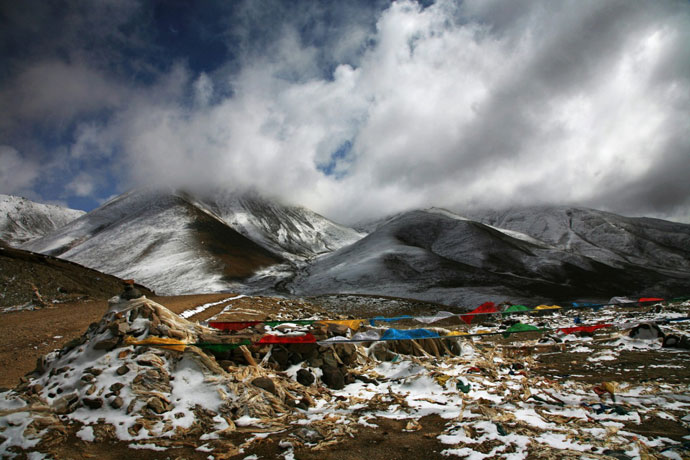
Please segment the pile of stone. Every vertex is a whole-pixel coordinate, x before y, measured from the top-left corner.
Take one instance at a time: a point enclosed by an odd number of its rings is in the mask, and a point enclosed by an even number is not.
[[[245,337],[259,338],[262,331],[245,331],[239,336],[232,336],[183,319],[166,308],[144,297],[112,298],[109,309],[100,322],[91,324],[85,333],[59,350],[39,359],[36,367],[11,394],[23,411],[32,415],[24,430],[24,436],[35,437],[39,448],[47,452],[81,427],[91,430],[85,438],[99,441],[113,439],[142,442],[154,442],[158,445],[206,436],[211,437],[214,446],[228,452],[238,452],[230,437],[239,429],[238,424],[250,422],[267,430],[281,430],[306,417],[305,410],[316,405],[318,400],[330,401],[333,397],[329,389],[340,389],[358,379],[365,381],[371,380],[358,370],[376,360],[395,360],[397,355],[437,356],[460,353],[457,344],[434,340],[377,343],[369,347],[345,343],[322,346],[317,344],[255,345],[209,351],[193,344],[232,344]],[[339,325],[321,325],[315,333],[324,338],[347,335],[347,330]],[[320,433],[323,443],[342,433],[343,427],[334,425]]]

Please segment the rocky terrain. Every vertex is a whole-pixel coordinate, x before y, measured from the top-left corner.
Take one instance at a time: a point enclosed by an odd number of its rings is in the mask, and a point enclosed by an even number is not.
[[[0,245],[0,311],[24,310],[50,307],[60,303],[82,300],[105,300],[121,292],[123,285],[122,279],[87,268],[66,260]],[[150,296],[153,292],[138,284],[138,289]]]
[[[244,281],[270,267],[282,267],[290,271],[293,264],[324,251],[332,250],[360,237],[355,231],[340,226],[306,209],[270,203],[252,195],[215,195],[214,199],[197,197],[187,192],[168,190],[136,190],[118,197],[45,237],[24,244],[21,248],[70,260],[119,277],[134,279],[164,295],[218,292],[242,288]]]
[[[687,335],[690,303],[678,302],[530,313],[485,315],[468,325],[454,317],[438,322],[434,330],[475,334],[508,331],[518,321],[536,329],[519,334],[347,344],[245,345],[228,349],[210,344],[232,343],[239,335],[220,332],[187,320],[145,297],[129,301],[115,298],[101,320],[90,325],[82,336],[42,358],[16,389],[0,393],[0,448],[3,456],[20,458],[25,455],[65,458],[83,452],[103,458],[279,458],[360,458],[551,458],[686,458],[690,434],[687,349],[667,339]],[[189,309],[198,315],[220,306],[207,320],[294,320],[287,325],[297,332],[301,318],[332,318],[334,314],[311,302],[240,296],[234,296]],[[571,332],[570,326],[607,323],[608,327],[591,332]],[[328,327],[324,337],[350,336],[352,332]],[[631,333],[644,321],[656,321],[659,327]],[[259,333],[258,328],[236,334]]]
[[[336,294],[359,294],[400,297],[448,305],[470,305],[484,300],[526,302],[563,302],[578,299],[601,301],[622,292],[638,296],[676,296],[690,292],[690,225],[643,218],[629,218],[590,209],[572,208],[538,208],[473,214],[471,219],[439,208],[406,212],[358,226],[359,231],[339,225],[303,207],[285,204],[250,192],[219,190],[194,191],[145,189],[131,191],[46,235],[23,243],[22,248],[69,260],[122,278],[131,278],[165,295],[220,292],[259,293],[304,296]]]
[[[40,204],[21,197],[0,194],[0,240],[4,240],[9,246],[17,246],[29,241],[39,238],[61,227],[85,214],[85,212],[53,205]]]
[[[690,225],[665,223],[677,230],[666,232],[664,248],[650,239],[644,239],[657,250],[655,258],[660,261],[659,253],[669,255],[663,267],[642,264],[643,254],[636,259],[619,257],[615,262],[597,255],[590,244],[587,250],[574,247],[559,247],[551,241],[538,239],[542,234],[529,235],[512,230],[503,230],[440,210],[405,212],[376,225],[370,234],[353,244],[315,260],[290,285],[300,295],[339,293],[385,294],[453,305],[491,301],[571,301],[586,295],[591,300],[603,301],[622,291],[636,296],[651,293],[659,295],[679,295],[690,289],[690,272],[674,261],[690,247]],[[619,231],[608,239],[607,253],[628,245],[625,235],[633,233]],[[539,214],[528,222],[540,222]],[[638,236],[638,244],[645,238]]]

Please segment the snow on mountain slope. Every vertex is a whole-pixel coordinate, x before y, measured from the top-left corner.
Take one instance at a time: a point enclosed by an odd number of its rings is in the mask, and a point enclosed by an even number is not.
[[[49,235],[24,245],[23,249],[61,257],[122,278],[132,278],[162,294],[213,292],[232,289],[237,281],[252,275],[257,269],[281,262],[280,258],[234,231],[214,216],[195,206],[182,196],[170,191],[141,190],[128,193],[116,198]]]
[[[200,203],[237,231],[250,239],[290,260],[309,258],[332,251],[353,243],[363,237],[362,233],[335,223],[318,214],[303,207],[283,205],[277,202],[268,200],[252,192],[239,193],[230,191],[217,190],[200,196]]]
[[[15,247],[32,240],[39,238],[85,214],[84,211],[70,209],[58,206],[36,203],[21,197],[0,194],[0,239]]]
[[[516,238],[483,224],[430,211],[414,211],[399,216],[382,225],[366,237],[352,245],[318,259],[293,282],[292,289],[298,294],[349,293],[353,292],[408,297],[444,303],[471,303],[477,300],[565,299],[582,298],[583,294],[603,299],[615,292],[658,292],[672,285],[690,287],[690,272],[677,279],[629,264],[623,269],[615,268],[579,254]]]
[[[676,271],[690,271],[690,225],[648,218],[631,218],[592,209],[556,207],[537,207],[507,211],[478,213],[473,217],[477,220],[504,229],[521,232],[562,249],[582,254],[613,266],[621,266],[627,263]]]

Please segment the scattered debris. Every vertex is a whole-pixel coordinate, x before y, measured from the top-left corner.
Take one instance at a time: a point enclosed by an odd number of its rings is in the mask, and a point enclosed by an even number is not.
[[[567,458],[653,458],[657,456],[684,458],[684,444],[690,435],[688,414],[690,407],[687,380],[675,383],[662,380],[646,381],[601,373],[602,366],[617,361],[627,353],[640,350],[682,358],[686,323],[636,329],[645,333],[656,331],[657,340],[606,328],[584,333],[567,330],[576,314],[548,308],[549,315],[522,319],[524,334],[501,335],[510,330],[492,319],[468,326],[458,321],[461,332],[496,331],[496,335],[485,337],[424,338],[367,343],[260,343],[255,337],[298,337],[305,333],[299,321],[278,327],[257,322],[239,331],[218,331],[187,320],[144,297],[131,299],[113,298],[108,313],[79,339],[39,360],[35,369],[16,389],[0,393],[0,456],[12,457],[35,451],[57,458],[60,444],[73,435],[86,442],[127,441],[133,446],[162,450],[187,443],[221,459],[246,453],[268,437],[277,437],[288,452],[325,449],[370,428],[370,420],[385,417],[404,419],[403,430],[412,433],[424,430],[420,417],[438,413],[447,423],[437,438],[446,456],[489,458],[549,458],[556,455]],[[592,380],[557,373],[555,357],[567,357],[580,366],[588,366]],[[324,323],[311,326],[310,333],[322,338],[352,337],[352,329]],[[690,309],[688,301],[656,316],[670,319]],[[559,331],[548,343],[538,343],[544,329]],[[651,427],[655,419],[669,422],[658,434]],[[611,312],[602,320],[610,320],[621,312]],[[435,328],[441,336],[454,330]],[[576,318],[585,320],[586,313],[578,310]]]

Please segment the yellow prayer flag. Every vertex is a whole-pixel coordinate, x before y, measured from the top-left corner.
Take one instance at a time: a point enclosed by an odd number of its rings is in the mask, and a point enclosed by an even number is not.
[[[557,309],[561,309],[561,307],[557,305],[550,305],[552,306],[544,305],[540,305],[536,307],[535,306],[535,310],[542,310]]]
[[[124,341],[125,345],[146,346],[153,346],[183,352],[187,345],[186,343],[176,339],[161,337],[148,337],[142,340],[137,340],[130,336],[127,336]]]
[[[365,320],[359,319],[355,320],[328,320],[318,321],[318,323],[327,324],[336,324],[343,325],[354,331],[358,330],[361,326],[364,321]]]

